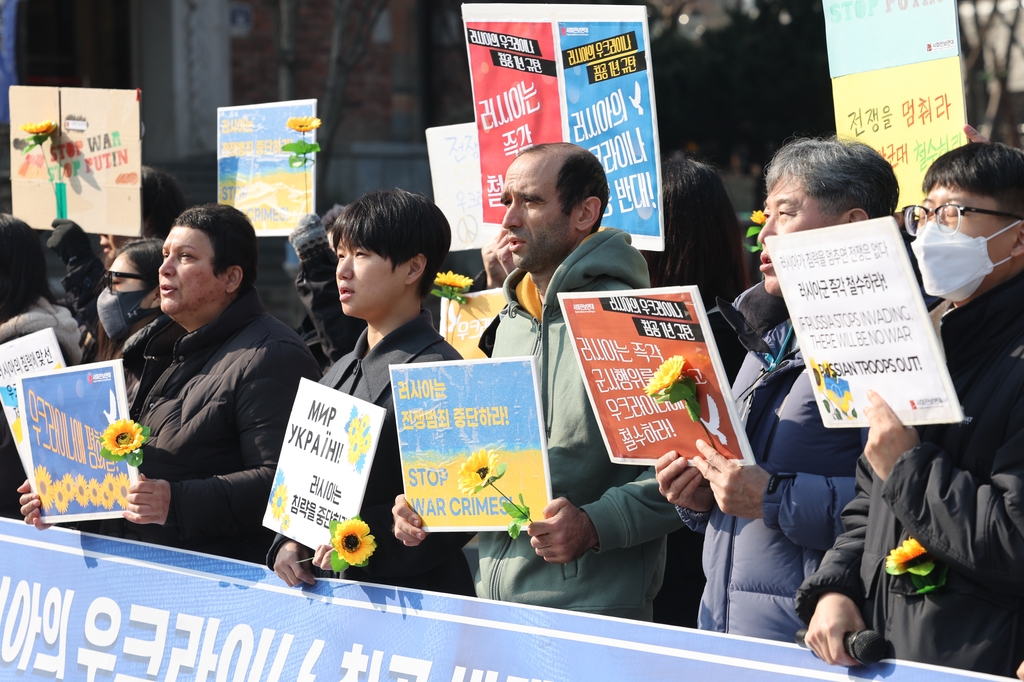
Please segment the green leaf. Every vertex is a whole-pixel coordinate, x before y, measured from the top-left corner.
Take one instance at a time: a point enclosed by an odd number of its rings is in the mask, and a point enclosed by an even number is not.
[[[476,494],[480,492],[483,488],[487,487],[490,483],[490,481],[488,480],[476,486],[473,491],[473,494]]]
[[[851,416],[855,419],[858,417],[856,409],[852,409],[851,412]]]
[[[337,572],[341,572],[347,569],[349,566],[348,562],[341,558],[336,550],[332,550],[330,557],[331,565],[332,569]]]
[[[141,448],[127,454],[125,458],[129,466],[136,467],[140,466],[143,460],[143,452]]]
[[[151,435],[151,431],[150,427],[146,426],[142,426],[142,433],[143,437],[148,439]]]
[[[686,410],[692,422],[699,422],[701,409],[698,401],[694,398],[689,398],[684,400]]]
[[[762,228],[761,226],[751,226],[747,228],[746,236],[747,238],[755,236],[759,234]]]
[[[762,248],[759,243],[756,245],[744,244],[744,246],[748,252],[752,253],[756,253],[761,252]]]
[[[302,140],[298,140],[281,146],[281,150],[287,152],[292,152],[297,155],[303,155],[315,152],[320,151],[319,145],[315,143],[309,143]]]
[[[125,456],[121,455],[115,455],[106,448],[102,448],[100,452],[101,456],[109,461],[120,462],[125,460]]]
[[[496,468],[495,473],[491,479],[493,481],[501,479],[504,475],[507,469],[507,463],[500,463]]]
[[[523,524],[523,520],[517,519],[509,523],[508,528],[508,533],[512,539],[517,539],[521,531],[521,528]]]
[[[831,405],[829,401],[827,400],[822,400],[822,404],[826,412],[832,413],[831,412]]]
[[[507,514],[516,519],[518,515],[518,510],[514,504],[506,500],[501,500],[501,505]]]
[[[308,163],[312,163],[312,160],[306,158],[298,155],[289,157],[289,163],[290,167],[294,168],[298,168],[303,166]]]
[[[332,538],[333,538],[337,525],[342,522],[335,519],[331,519],[329,526],[329,531]]]

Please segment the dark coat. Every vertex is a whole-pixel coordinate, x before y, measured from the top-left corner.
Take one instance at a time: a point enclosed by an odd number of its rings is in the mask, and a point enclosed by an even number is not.
[[[942,338],[950,374],[967,418],[961,423],[921,427],[921,444],[900,456],[886,481],[878,480],[866,459],[859,460],[856,499],[842,512],[845,531],[826,555],[819,570],[803,583],[797,597],[798,614],[807,623],[822,592],[835,591],[847,594],[861,607],[867,627],[880,631],[892,645],[895,657],[1012,677],[1024,654],[1024,400],[1024,278],[1022,274],[943,317]],[[932,556],[949,567],[946,585],[924,596],[915,595],[908,576],[890,576],[884,569],[886,555],[910,536],[918,540]]]
[[[472,535],[464,533],[431,533],[418,547],[406,547],[393,536],[392,509],[397,495],[403,493],[403,476],[389,369],[393,365],[462,359],[459,353],[433,329],[430,313],[422,309],[419,316],[386,336],[368,351],[367,332],[363,331],[351,352],[340,359],[319,383],[385,408],[387,412],[381,430],[359,516],[369,525],[378,547],[365,568],[350,567],[341,575],[312,567],[315,575],[471,596],[475,594],[473,579],[462,548]],[[267,564],[272,570],[279,546],[288,539],[279,535],[267,556]]]
[[[345,315],[340,304],[335,273],[337,266],[337,259],[331,251],[325,249],[301,261],[295,282],[296,291],[307,314],[299,331],[325,370],[351,351],[366,325],[364,320]]]
[[[255,289],[240,296],[214,321],[189,334],[164,315],[148,327],[138,342],[125,349],[126,371],[140,373],[139,387],[131,406],[131,418],[151,428],[140,471],[149,478],[167,480],[171,486],[171,508],[165,525],[139,525],[120,520],[100,522],[101,533],[261,563],[274,534],[261,526],[292,402],[300,377],[316,380],[321,375],[314,359],[297,334],[265,311]]]

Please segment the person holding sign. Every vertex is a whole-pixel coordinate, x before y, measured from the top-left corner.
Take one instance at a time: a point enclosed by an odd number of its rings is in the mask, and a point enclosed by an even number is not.
[[[580,373],[557,298],[559,292],[648,288],[647,265],[625,232],[613,229],[598,231],[609,196],[608,182],[599,160],[583,148],[565,143],[538,145],[522,150],[507,170],[502,198],[506,211],[502,224],[516,268],[505,281],[506,313],[498,326],[493,357],[513,357],[530,351],[539,357],[541,391],[547,431],[549,464],[555,498],[515,541],[504,533],[480,533],[480,573],[476,594],[481,597],[651,621],[653,600],[661,585],[665,556],[665,535],[681,526],[673,510],[659,495],[651,468],[611,464]],[[420,517],[400,497],[395,506],[395,535],[407,545],[416,545],[426,538]]]
[[[913,244],[927,293],[949,300],[940,328],[948,368],[967,419],[960,423],[905,428],[882,398],[870,393],[868,441],[857,469],[857,495],[842,514],[845,530],[823,560],[820,569],[804,581],[796,598],[799,615],[808,624],[807,643],[826,663],[857,665],[843,647],[845,633],[876,629],[890,642],[894,657],[1012,677],[1024,655],[1024,519],[1019,502],[1024,494],[1024,366],[1019,355],[1024,344],[1024,152],[999,144],[970,144],[940,156],[924,176],[925,205],[906,208],[904,226],[916,238]]]
[[[473,580],[462,548],[471,536],[464,533],[438,534],[416,547],[405,547],[389,533],[392,506],[404,488],[389,365],[462,359],[458,352],[437,333],[422,302],[432,289],[434,277],[448,252],[452,235],[446,218],[432,202],[421,195],[398,190],[368,193],[347,207],[329,229],[338,259],[336,277],[341,306],[346,316],[367,321],[352,351],[338,360],[320,383],[384,408],[388,411],[379,437],[359,515],[376,538],[377,547],[365,568],[350,566],[341,576],[331,571],[329,534],[325,532],[324,544],[312,550],[279,534],[267,555],[267,565],[290,586],[316,583],[313,574],[467,595],[473,595]],[[317,570],[310,570],[309,559]]]
[[[791,642],[802,625],[794,610],[793,596],[805,576],[811,573],[841,530],[840,511],[854,497],[854,466],[863,449],[863,429],[826,429],[818,415],[816,402],[768,249],[761,251],[763,281],[742,294],[733,305],[720,306],[749,351],[732,389],[746,422],[746,432],[759,466],[740,467],[721,456],[703,440],[696,441],[700,454],[688,468],[686,460],[673,450],[661,458],[655,466],[662,491],[690,528],[705,531],[704,564],[707,581],[699,615],[699,628]],[[766,169],[766,221],[758,239],[763,246],[766,237],[892,215],[898,200],[898,185],[891,167],[881,155],[863,144],[832,139],[796,139],[779,150]]]

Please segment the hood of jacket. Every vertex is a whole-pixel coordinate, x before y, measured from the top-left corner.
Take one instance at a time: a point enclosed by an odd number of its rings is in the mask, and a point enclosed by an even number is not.
[[[62,352],[66,366],[75,365],[81,360],[82,351],[80,345],[81,333],[76,322],[67,309],[61,306],[52,304],[41,296],[29,309],[0,324],[0,344],[10,341],[47,328],[52,328]]]

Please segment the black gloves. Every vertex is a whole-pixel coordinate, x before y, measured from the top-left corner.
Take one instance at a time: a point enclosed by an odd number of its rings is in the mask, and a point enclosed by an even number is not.
[[[62,261],[68,266],[72,266],[77,260],[93,256],[92,246],[86,233],[75,222],[65,219],[55,219],[52,223],[54,231],[45,244],[58,254]]]

